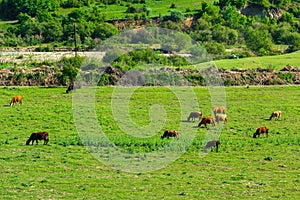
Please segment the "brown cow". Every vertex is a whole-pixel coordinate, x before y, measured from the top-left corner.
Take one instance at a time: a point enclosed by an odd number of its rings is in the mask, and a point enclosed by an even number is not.
[[[282,112],[280,111],[276,111],[272,113],[269,120],[273,120],[271,119],[274,118],[280,119],[282,114]]]
[[[32,146],[34,142],[35,140],[37,145],[38,144],[38,140],[44,140],[44,144],[45,146],[48,142],[49,141],[48,132],[35,132],[37,133],[32,133],[29,139],[27,140],[26,145],[29,145],[32,140]]]
[[[216,147],[216,152],[218,152],[218,147],[220,144],[219,140],[214,140],[207,142],[206,146],[204,148],[205,151],[207,148],[211,148],[211,152],[213,149],[213,147]]]
[[[195,118],[199,118],[199,121],[202,117],[202,113],[200,112],[191,112],[188,118],[187,119],[187,120],[189,123],[191,118],[193,121],[195,121]]]
[[[10,103],[10,106],[12,106],[17,102],[19,102],[19,105],[22,105],[22,96],[17,96],[13,97]]]
[[[176,137],[174,138],[179,139],[179,134],[177,130],[166,130],[162,136],[161,135],[161,139],[167,138],[168,140],[169,138],[170,137]]]
[[[227,115],[225,114],[217,114],[216,117],[216,121],[218,124],[221,120],[222,121],[225,123],[229,122],[228,121]]]
[[[213,109],[213,112],[216,118],[217,113],[218,114],[226,114],[226,107],[222,106],[218,107],[214,107]]]
[[[210,116],[207,116],[203,118],[202,119],[199,123],[198,126],[199,128],[203,123],[205,127],[206,128],[207,128],[206,124],[213,124],[215,127],[215,122],[216,122],[215,118],[214,118]]]
[[[267,126],[263,126],[263,127],[258,128],[254,134],[253,133],[253,138],[256,138],[257,134],[259,139],[260,138],[260,134],[261,134],[265,133],[267,138],[268,138],[268,132],[269,128]]]

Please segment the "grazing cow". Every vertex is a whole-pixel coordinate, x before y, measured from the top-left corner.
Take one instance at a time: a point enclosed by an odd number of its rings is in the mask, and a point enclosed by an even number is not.
[[[282,112],[280,111],[276,111],[272,113],[270,117],[270,119],[271,121],[273,117],[274,118],[280,119],[282,114]]]
[[[207,148],[211,148],[211,152],[213,149],[213,147],[216,147],[216,152],[218,152],[218,147],[220,144],[219,140],[214,140],[207,142],[206,146],[204,148],[205,151]]]
[[[48,142],[49,141],[48,132],[35,132],[37,133],[32,133],[28,140],[27,139],[26,145],[29,145],[32,140],[32,146],[34,142],[35,140],[37,145],[38,144],[38,140],[44,140],[44,144],[45,146]]]
[[[199,123],[198,126],[199,128],[203,123],[205,127],[206,128],[207,128],[206,124],[213,124],[215,127],[215,122],[216,122],[215,118],[208,116],[207,116],[203,118],[202,119]]]
[[[226,114],[226,107],[222,106],[220,107],[214,107],[213,110],[215,116],[218,114]]]
[[[260,138],[260,134],[261,134],[265,133],[267,138],[268,138],[268,132],[269,128],[267,126],[263,126],[263,127],[258,128],[254,134],[253,133],[253,138],[256,138],[257,135],[259,139]]]
[[[17,102],[19,102],[19,105],[22,105],[22,96],[17,96],[13,97],[10,103],[10,106],[12,106]]]
[[[167,138],[168,140],[169,137],[173,137],[177,139],[179,139],[179,134],[177,130],[166,130],[162,136],[161,135],[161,139]]]
[[[229,122],[228,121],[227,115],[225,114],[217,114],[216,117],[216,121],[218,124],[221,120],[222,121],[225,123]]]
[[[187,120],[189,123],[191,118],[193,121],[195,121],[195,118],[199,118],[199,121],[202,117],[202,113],[200,112],[191,112],[188,118],[187,119]]]
[[[67,93],[71,92],[70,91],[74,90],[74,84],[70,84],[67,89],[66,92]]]

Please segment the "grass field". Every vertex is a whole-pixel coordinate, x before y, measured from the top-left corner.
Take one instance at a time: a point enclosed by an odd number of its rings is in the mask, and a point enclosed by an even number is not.
[[[66,88],[23,87],[0,87],[0,122],[1,126],[0,137],[0,176],[1,182],[0,193],[1,199],[203,199],[297,199],[300,194],[299,157],[300,159],[299,143],[300,99],[299,86],[250,87],[226,87],[226,92],[228,123],[224,125],[220,138],[221,145],[218,153],[212,152],[204,157],[199,157],[199,153],[202,149],[202,140],[207,132],[206,128],[196,128],[197,122],[184,122],[189,113],[180,114],[180,102],[170,88],[157,87],[141,88],[136,90],[130,98],[129,111],[132,120],[139,126],[145,126],[152,123],[149,117],[149,111],[154,104],[161,104],[165,110],[166,119],[158,133],[148,138],[138,138],[129,136],[121,130],[113,116],[111,100],[114,94],[114,87],[101,87],[96,90],[96,113],[99,124],[110,140],[125,151],[136,152],[149,152],[158,150],[171,142],[173,138],[161,140],[160,137],[166,128],[177,128],[184,125],[197,133],[191,145],[183,155],[174,162],[163,168],[152,172],[129,173],[122,170],[117,170],[105,165],[90,154],[82,144],[81,139],[76,130],[76,125],[72,111],[72,94],[64,94]],[[196,98],[204,115],[211,115],[210,95],[207,88],[201,87],[194,87]],[[44,146],[41,141],[38,145],[26,146],[25,143],[31,133],[37,131],[48,131],[50,138],[49,144]],[[267,125],[270,129],[269,139],[262,135],[260,139],[251,138],[257,127]],[[11,97],[17,95],[23,95],[23,106],[8,107]],[[268,121],[271,111],[280,110],[284,113],[281,120]],[[181,132],[181,139],[189,133]]]
[[[279,70],[285,68],[283,67],[287,65],[300,67],[300,51],[297,51],[292,53],[282,55],[272,56],[252,57],[245,58],[239,59],[230,59],[218,60],[214,61],[218,68],[228,69],[232,69],[236,68],[245,69],[249,68],[251,69],[262,68],[266,69],[267,68]]]

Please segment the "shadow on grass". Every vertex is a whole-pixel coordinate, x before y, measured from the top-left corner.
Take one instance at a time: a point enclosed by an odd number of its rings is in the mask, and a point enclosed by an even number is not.
[[[197,121],[191,121],[185,120],[181,120],[181,122],[194,123]]]
[[[265,121],[272,121],[268,118],[264,118]]]

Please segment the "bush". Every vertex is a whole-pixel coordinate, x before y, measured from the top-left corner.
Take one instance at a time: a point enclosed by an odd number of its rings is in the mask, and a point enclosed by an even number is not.
[[[206,49],[209,54],[222,55],[225,53],[225,48],[223,44],[221,43],[214,42],[210,42],[205,44]]]
[[[83,57],[75,56],[76,57],[68,58],[62,58],[60,62],[59,61],[59,66],[62,67],[62,74],[60,78],[60,82],[65,85],[68,84],[72,83],[74,82],[79,71],[79,69],[81,65],[83,62]]]

